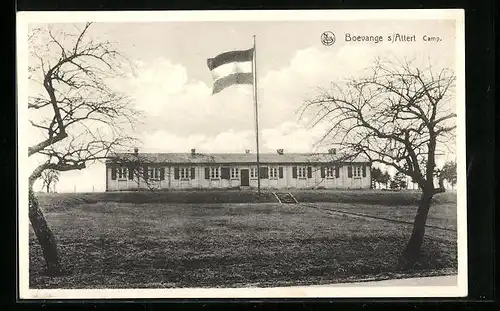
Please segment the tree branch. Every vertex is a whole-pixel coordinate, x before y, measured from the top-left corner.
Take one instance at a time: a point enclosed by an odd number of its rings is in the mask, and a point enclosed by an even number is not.
[[[438,142],[442,143],[439,137],[452,130],[457,126],[441,127],[436,125],[456,117],[454,113],[443,114],[437,107],[453,83],[455,77],[442,71],[436,78],[429,69],[424,70],[413,67],[411,63],[383,63],[379,60],[375,65],[371,74],[359,79],[350,79],[344,84],[334,84],[330,93],[324,91],[314,99],[306,101],[301,112],[301,117],[308,111],[313,111],[312,126],[328,123],[329,126],[320,140],[336,146],[340,149],[352,154],[362,152],[373,162],[390,166],[410,177],[423,189],[434,189],[432,174],[435,169],[435,153]]]
[[[46,148],[68,137],[67,133],[60,133],[55,136],[47,139],[35,145],[28,148],[28,156],[30,156],[37,153]]]

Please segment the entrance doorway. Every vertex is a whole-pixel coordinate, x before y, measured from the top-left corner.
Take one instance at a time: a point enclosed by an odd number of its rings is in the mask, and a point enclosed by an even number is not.
[[[241,186],[249,186],[249,170],[247,169],[241,169]]]

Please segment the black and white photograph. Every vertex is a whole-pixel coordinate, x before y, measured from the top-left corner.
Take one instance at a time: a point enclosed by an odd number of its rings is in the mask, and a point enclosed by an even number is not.
[[[467,295],[467,221],[466,216],[464,11],[448,10],[363,10],[88,12],[20,12],[17,16],[19,293],[21,299],[360,297],[463,297]]]

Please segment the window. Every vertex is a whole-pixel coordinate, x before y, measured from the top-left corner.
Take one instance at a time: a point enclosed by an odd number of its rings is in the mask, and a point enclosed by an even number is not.
[[[239,169],[237,168],[231,168],[231,179],[239,179]]]
[[[160,179],[160,168],[149,168],[148,171],[148,178],[153,179]]]
[[[216,179],[220,178],[220,171],[219,167],[210,167],[210,178],[212,179]]]
[[[190,168],[186,167],[183,167],[179,169],[180,177],[182,179],[189,179],[190,177]]]
[[[278,167],[270,167],[269,174],[269,178],[272,179],[278,179]]]
[[[329,178],[333,178],[334,176],[334,168],[332,167],[327,167],[326,170],[326,177]]]
[[[353,177],[358,178],[360,178],[362,174],[362,170],[361,166],[354,166],[353,169]]]
[[[306,178],[307,174],[306,167],[298,167],[297,170],[297,174],[298,178]]]
[[[126,167],[119,167],[117,170],[118,179],[126,179],[128,175],[127,174],[128,171]]]
[[[251,169],[250,167],[250,178],[257,178],[257,169],[256,167],[252,167]]]

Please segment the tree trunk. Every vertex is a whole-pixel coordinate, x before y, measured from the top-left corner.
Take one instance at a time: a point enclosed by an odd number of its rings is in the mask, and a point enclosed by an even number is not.
[[[46,264],[47,274],[51,276],[57,276],[62,274],[59,256],[55,239],[52,232],[48,226],[42,211],[39,206],[38,200],[35,196],[32,186],[29,186],[29,218],[37,238],[41,247]]]
[[[46,188],[46,192],[49,193],[50,191],[50,184],[47,183]]]
[[[415,217],[414,224],[411,236],[403,253],[402,259],[408,264],[412,264],[416,262],[419,256],[424,237],[425,231],[425,227],[430,205],[433,195],[424,190],[421,196],[417,213]]]

